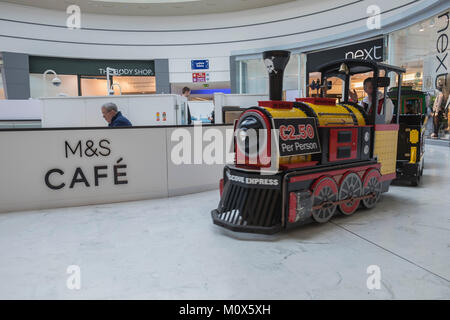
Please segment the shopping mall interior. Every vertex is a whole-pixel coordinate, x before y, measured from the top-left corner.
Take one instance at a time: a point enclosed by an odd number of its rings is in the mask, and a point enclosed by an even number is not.
[[[0,299],[103,299],[326,300],[330,299],[385,300],[450,300],[450,75],[450,4],[444,0],[88,0],[0,0],[0,265]]]

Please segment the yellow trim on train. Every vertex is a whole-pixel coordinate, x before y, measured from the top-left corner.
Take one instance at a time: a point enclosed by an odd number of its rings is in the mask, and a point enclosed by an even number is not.
[[[354,119],[355,117],[357,121],[357,125],[362,126],[366,125],[364,117],[358,108],[351,105],[345,105],[346,107],[339,105],[317,105],[310,103],[302,102],[307,105],[317,114],[318,120],[320,126],[355,126]],[[287,109],[270,108],[266,107],[264,108],[271,114],[273,118],[287,118],[308,117],[305,112],[297,108]]]
[[[350,105],[345,105],[347,108],[341,105],[318,105],[306,102],[302,102],[312,108],[317,115],[320,126],[351,126],[355,125],[354,120],[354,116],[357,121],[357,125],[362,126],[366,125],[364,117],[360,111],[356,108]]]
[[[302,111],[296,108],[286,109],[281,109],[269,108],[265,107],[264,109],[268,111],[274,119],[275,118],[303,118],[308,116]]]

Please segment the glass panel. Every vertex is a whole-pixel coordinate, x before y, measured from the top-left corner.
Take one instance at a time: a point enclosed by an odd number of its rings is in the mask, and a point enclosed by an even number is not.
[[[350,92],[352,93],[356,93],[359,102],[361,102],[366,96],[368,100],[368,95],[364,87],[364,80],[373,76],[373,72],[366,72],[368,73],[363,73],[354,75],[350,77]]]
[[[114,83],[118,83],[120,86],[122,94],[151,94],[156,93],[156,83],[154,75],[150,77],[148,76],[114,76],[113,79]],[[115,93],[118,88],[114,87]]]
[[[329,98],[333,98],[337,99],[338,102],[342,100],[342,96],[344,84],[343,80],[337,77],[330,77],[326,79],[327,83],[326,94],[325,96]],[[315,89],[314,92],[315,92],[313,96],[317,96],[317,94],[320,94],[320,90]],[[331,83],[331,87],[332,88],[328,89],[328,85],[330,81]]]
[[[58,78],[61,80],[61,84],[58,86],[53,85],[51,80],[55,78],[55,74],[47,74],[45,80],[44,79],[42,74],[30,74],[30,88],[31,98],[49,97],[64,96],[78,96],[78,90],[77,75],[58,75]]]
[[[237,92],[253,94],[267,94],[269,89],[268,84],[268,75],[267,70],[262,59],[253,59],[241,60],[236,62],[237,84]],[[292,54],[285,69],[283,83],[283,91],[298,90],[299,74],[299,61],[298,54]]]
[[[106,79],[96,78],[82,78],[81,81],[81,90],[82,96],[104,96],[108,95],[107,85],[107,81]],[[113,89],[115,90],[115,94],[119,94],[118,88],[116,87]]]
[[[291,55],[290,59],[285,69],[283,83],[283,90],[298,90],[299,74],[298,55],[296,54],[292,54],[294,55]]]
[[[408,99],[406,100],[405,101],[405,114],[419,114],[421,109],[421,100],[417,99]]]
[[[263,94],[268,93],[268,77],[267,70],[262,60],[263,59],[256,59],[252,60],[242,61],[242,71],[243,93]]]
[[[1,68],[2,62],[1,64],[2,60],[0,57],[0,99],[5,99],[5,95],[4,90],[2,74],[2,66]]]
[[[450,28],[448,24],[448,17],[444,12],[422,22],[402,30],[394,32],[389,35],[389,63],[395,65],[405,67],[406,73],[403,77],[403,82],[402,87],[420,91],[431,96],[425,98],[425,104],[422,109],[427,110],[431,113],[433,102],[440,93],[436,89],[436,84],[440,75],[448,73],[450,62],[450,46],[447,42],[448,34]],[[450,135],[448,132],[448,120],[442,116],[438,116],[433,120],[430,114],[430,118],[427,122],[427,134],[436,133],[438,138],[443,139],[449,139]],[[412,104],[412,112],[416,112],[416,104]],[[433,123],[438,124],[438,128],[435,131]],[[406,101],[405,108],[405,113],[408,112]]]

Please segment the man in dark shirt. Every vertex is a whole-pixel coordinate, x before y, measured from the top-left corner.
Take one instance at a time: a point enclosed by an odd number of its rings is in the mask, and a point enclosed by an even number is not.
[[[184,87],[182,90],[182,96],[186,98],[186,99],[190,99],[189,98],[191,91],[189,87]],[[192,124],[192,119],[190,111],[189,106],[187,106],[187,122],[188,124]]]
[[[102,109],[103,118],[108,122],[108,126],[111,127],[128,127],[132,126],[131,122],[125,117],[124,117],[120,111],[118,111],[117,105],[114,103],[110,102],[104,104],[101,109]]]

